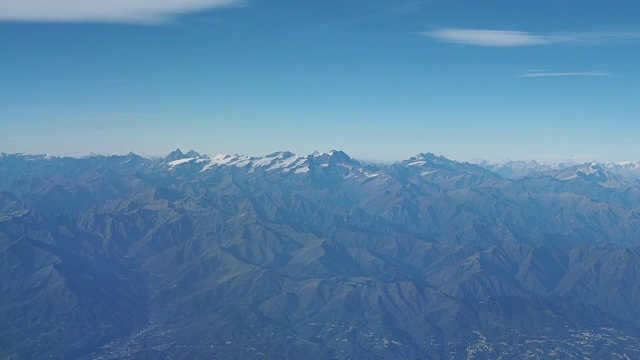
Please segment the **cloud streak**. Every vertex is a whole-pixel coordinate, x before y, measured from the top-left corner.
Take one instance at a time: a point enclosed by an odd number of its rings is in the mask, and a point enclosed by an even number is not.
[[[614,76],[610,73],[598,71],[578,72],[553,72],[542,70],[529,70],[517,75],[517,77],[527,78],[550,77],[601,77]]]
[[[528,46],[544,44],[546,40],[538,36],[533,35],[529,33],[520,31],[479,30],[463,29],[442,29],[434,31],[420,33],[420,34],[443,42],[472,45],[494,47]]]
[[[0,21],[25,22],[88,22],[117,23],[150,24],[166,22],[178,15],[224,7],[243,5],[244,0],[1,0],[0,5]]]
[[[536,46],[558,44],[593,45],[604,45],[624,43],[640,43],[640,32],[585,32],[554,34],[538,34],[522,31],[446,28],[432,31],[420,32],[420,35],[434,39],[441,42],[479,46],[490,47],[513,47]]]

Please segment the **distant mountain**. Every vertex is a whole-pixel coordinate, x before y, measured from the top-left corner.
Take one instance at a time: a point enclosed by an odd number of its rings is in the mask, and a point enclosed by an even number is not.
[[[137,155],[66,158],[17,154],[0,156],[0,321],[0,358],[134,359],[213,358],[405,359],[640,358],[640,187],[634,164],[509,165],[514,176],[499,173],[508,168],[458,162],[426,152],[391,165],[374,165],[356,160],[339,150],[302,156],[280,151],[260,158],[241,155],[210,156],[176,150],[165,158],[150,160]]]
[[[576,164],[572,162],[566,162],[550,164],[541,163],[533,160],[531,161],[516,161],[492,162],[480,160],[475,163],[482,167],[498,174],[505,178],[512,179],[520,179],[529,175],[534,174],[547,173],[545,172],[563,170]]]
[[[550,164],[533,161],[515,161],[493,162],[482,160],[478,160],[473,163],[498,174],[505,178],[514,179],[520,179],[529,175],[560,171],[577,166],[589,166],[589,164],[593,164],[605,169],[611,173],[630,179],[640,179],[640,162],[622,162],[618,163],[608,162],[599,164],[593,163],[586,163],[580,164],[570,161]]]
[[[636,161],[637,162],[605,163],[600,165],[610,171],[621,176],[629,178],[640,179],[640,162]]]

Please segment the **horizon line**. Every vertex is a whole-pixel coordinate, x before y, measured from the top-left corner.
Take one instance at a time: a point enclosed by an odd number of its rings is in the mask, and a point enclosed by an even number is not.
[[[581,161],[572,160],[568,156],[566,159],[555,161],[548,161],[534,158],[518,159],[505,158],[497,160],[488,159],[480,157],[467,161],[462,161],[440,154],[428,151],[418,153],[409,157],[392,160],[384,160],[366,159],[357,157],[353,157],[343,150],[334,149],[324,152],[316,150],[306,155],[302,155],[288,150],[282,150],[276,151],[263,155],[255,155],[232,153],[218,153],[211,155],[191,149],[185,153],[179,147],[163,155],[156,155],[140,154],[133,151],[126,153],[101,153],[91,152],[82,155],[73,153],[69,154],[61,154],[39,153],[22,152],[8,153],[0,150],[0,158],[7,156],[27,156],[64,159],[62,158],[83,159],[98,157],[125,157],[131,155],[135,155],[150,160],[161,160],[167,157],[174,152],[179,151],[184,155],[193,152],[197,153],[199,158],[212,158],[220,156],[230,156],[247,157],[251,159],[259,159],[267,157],[271,155],[282,153],[289,153],[297,157],[306,157],[317,155],[328,154],[334,152],[342,152],[350,158],[364,163],[373,164],[396,164],[423,155],[432,155],[463,164],[466,163],[475,165],[488,164],[496,165],[511,162],[535,162],[541,165],[570,164],[578,165],[591,163],[600,164],[607,164],[624,165],[634,163],[640,164],[640,159],[636,160],[614,161],[597,161],[593,160]]]

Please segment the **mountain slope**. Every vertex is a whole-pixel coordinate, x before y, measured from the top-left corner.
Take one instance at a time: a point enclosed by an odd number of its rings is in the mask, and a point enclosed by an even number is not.
[[[639,226],[640,191],[636,181],[599,164],[585,164],[509,180],[478,165],[457,162],[426,153],[392,165],[368,165],[338,151],[301,157],[284,151],[259,158],[236,156],[209,156],[176,151],[165,159],[149,160],[134,155],[77,159],[5,154],[0,159],[0,318],[6,326],[0,332],[0,357],[18,358],[245,358],[469,358],[519,358],[528,353],[551,358],[619,356],[640,357],[640,295],[636,280],[640,269]]]

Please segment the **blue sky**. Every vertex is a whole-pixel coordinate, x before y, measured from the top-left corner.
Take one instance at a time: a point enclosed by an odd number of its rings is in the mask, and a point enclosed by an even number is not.
[[[258,0],[153,0],[100,2],[85,0],[4,0],[0,6],[0,151],[80,156],[90,153],[120,154],[132,151],[146,155],[162,155],[178,147],[208,153],[242,153],[259,156],[281,149],[303,154],[339,148],[359,159],[390,161],[429,151],[458,160],[487,159],[589,160],[608,161],[640,160],[640,66],[640,5],[637,1],[549,0],[433,0],[429,1],[333,0],[318,1]]]

